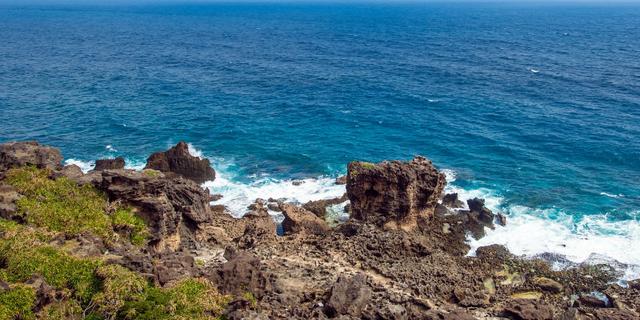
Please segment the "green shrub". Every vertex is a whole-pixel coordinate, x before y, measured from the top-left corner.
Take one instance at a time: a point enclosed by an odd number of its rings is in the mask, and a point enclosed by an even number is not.
[[[72,289],[75,295],[80,301],[87,302],[98,291],[100,282],[94,274],[97,267],[101,264],[99,261],[91,259],[81,259],[73,257],[56,248],[45,245],[40,247],[30,248],[22,248],[22,250],[16,250],[4,257],[6,265],[6,271],[10,282],[23,282],[30,279],[33,275],[41,275],[49,285],[53,286],[59,289]]]
[[[36,293],[34,289],[24,285],[15,285],[9,290],[0,292],[0,320],[27,319],[35,319],[32,310],[36,297]]]
[[[7,183],[13,186],[24,196],[17,201],[19,211],[29,224],[72,235],[76,235],[86,231],[89,231],[99,236],[108,237],[112,235],[111,223],[104,210],[107,203],[105,196],[92,186],[88,185],[81,186],[65,177],[61,177],[55,180],[49,179],[50,171],[42,170],[31,167],[23,167],[8,171],[6,179]]]
[[[65,301],[55,302],[47,305],[43,307],[43,309],[38,312],[37,317],[40,320],[79,320],[90,319],[87,317],[83,316],[83,309],[77,301],[73,300],[63,300]]]
[[[139,216],[135,215],[131,209],[127,208],[128,209],[119,208],[113,213],[112,218],[112,222],[114,230],[120,230],[125,229],[129,234],[129,239],[133,245],[141,245],[145,244],[149,236],[149,232],[147,227],[144,222]]]
[[[202,320],[215,319],[219,316],[230,300],[229,296],[219,294],[212,284],[208,281],[204,279],[185,279],[168,288],[164,288],[148,287],[142,300],[127,302],[120,315],[125,319],[148,320],[175,319],[188,320],[186,319]]]
[[[6,182],[15,187],[24,197],[20,198],[17,203],[20,213],[29,224],[45,228],[51,231],[60,232],[73,236],[85,232],[90,232],[107,240],[111,240],[114,234],[114,230],[126,232],[132,244],[144,245],[149,235],[148,229],[141,218],[135,215],[131,208],[117,208],[111,216],[104,211],[108,206],[108,202],[104,194],[91,185],[81,186],[65,177],[60,177],[54,180],[50,179],[50,171],[38,169],[33,167],[23,167],[10,170],[7,174]],[[7,225],[0,228],[10,229],[16,226],[8,222],[3,222]]]
[[[96,311],[106,319],[116,319],[118,313],[124,306],[126,302],[137,301],[144,299],[144,293],[148,288],[148,284],[143,278],[131,271],[119,265],[100,266],[96,272],[97,276],[101,278],[102,282],[102,290],[93,297],[93,301],[96,306]]]

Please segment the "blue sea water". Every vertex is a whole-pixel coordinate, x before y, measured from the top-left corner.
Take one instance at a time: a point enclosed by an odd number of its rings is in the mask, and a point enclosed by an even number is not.
[[[123,155],[131,166],[140,166],[149,154],[186,139],[203,156],[211,158],[221,177],[209,187],[225,194],[226,204],[239,213],[254,197],[285,196],[299,201],[342,194],[344,188],[331,184],[331,178],[344,173],[348,160],[408,159],[417,154],[425,155],[450,175],[449,189],[467,197],[482,195],[493,209],[507,213],[510,223],[476,244],[504,243],[514,252],[529,255],[555,251],[577,262],[602,256],[640,266],[640,5],[415,3],[411,4],[247,3],[231,4],[108,6],[0,6],[0,141],[35,139],[60,148],[69,161],[89,166],[93,159]],[[308,179],[301,187],[291,186],[289,179]]]

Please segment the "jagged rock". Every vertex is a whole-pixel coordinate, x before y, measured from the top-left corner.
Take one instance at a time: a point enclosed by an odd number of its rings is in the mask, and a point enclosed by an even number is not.
[[[336,178],[335,183],[337,185],[346,185],[347,181],[347,176],[345,175]]]
[[[116,157],[118,158],[110,159],[104,159],[96,160],[94,170],[96,171],[109,170],[120,169],[124,169],[125,165],[125,160],[121,157]]]
[[[533,279],[533,283],[539,287],[540,289],[554,293],[558,293],[562,291],[563,289],[563,285],[558,282],[554,280],[544,277],[537,277]]]
[[[348,200],[346,193],[341,197],[330,199],[326,199],[320,200],[310,201],[304,204],[302,207],[312,212],[317,216],[324,219],[326,215],[326,208],[329,206],[339,204],[344,202]]]
[[[34,304],[34,310],[40,310],[44,306],[56,300],[56,288],[48,284],[45,279],[41,276],[37,275],[26,281],[25,283],[36,291],[36,300]]]
[[[259,299],[262,295],[274,289],[273,284],[273,280],[270,275],[264,273],[261,269],[261,261],[254,255],[247,252],[238,252],[212,274],[214,283],[218,284],[219,290],[225,293],[240,296],[249,292]]]
[[[399,227],[411,229],[416,226],[418,218],[430,218],[433,214],[446,182],[445,175],[437,170],[430,161],[423,157],[418,156],[408,162],[394,161],[375,164],[360,162],[351,162],[348,167],[347,189],[348,197],[351,202],[352,218],[365,221],[373,222],[381,226]]]
[[[72,181],[76,181],[80,179],[80,178],[84,176],[84,174],[79,166],[75,165],[65,165],[60,171],[56,173],[57,175],[66,177]]]
[[[488,306],[490,297],[485,292],[481,291],[473,291],[469,289],[456,288],[454,291],[454,295],[459,305],[465,307],[477,307]]]
[[[285,234],[305,233],[314,234],[324,234],[329,231],[329,228],[324,220],[318,217],[313,213],[303,208],[298,207],[294,205],[283,203],[280,207],[285,218],[282,224]]]
[[[458,194],[456,193],[445,194],[442,200],[442,204],[447,207],[452,208],[460,208],[464,207],[464,203],[460,200],[459,201]]]
[[[485,226],[492,229],[495,227],[493,222],[495,217],[492,211],[485,207],[485,203],[484,199],[475,198],[473,199],[467,200],[469,211],[460,212],[464,215],[464,223],[465,229],[471,232],[472,236],[477,240],[485,236]]]
[[[192,181],[178,177],[170,178],[162,176],[150,175],[145,172],[141,172],[130,170],[106,170],[101,173],[102,178],[96,186],[105,192],[112,201],[121,201],[137,208],[137,214],[142,217],[151,230],[152,235],[151,244],[161,251],[165,249],[175,250],[184,245],[189,241],[198,225],[211,220],[211,215],[208,192]]]
[[[274,241],[277,235],[277,227],[275,222],[262,205],[258,206],[257,210],[248,213],[240,219],[245,225],[244,232],[236,241],[239,247],[244,249],[251,248],[260,243]]]
[[[607,302],[592,295],[588,294],[582,294],[578,299],[580,306],[594,307],[597,308],[603,308],[607,307]]]
[[[20,194],[10,185],[0,184],[0,217],[7,219],[12,219],[16,214],[18,209],[16,203],[16,201],[20,198]]]
[[[28,142],[11,142],[0,144],[0,178],[2,177],[4,172],[12,168],[24,166],[34,166],[38,168],[45,168],[53,170],[56,170],[61,168],[62,157],[59,150],[55,148],[41,145],[33,140]]]
[[[217,201],[223,198],[223,195],[221,194],[213,194],[211,195],[209,200],[212,201]]]
[[[292,183],[292,185],[297,186],[299,186],[305,183],[305,181],[301,180],[294,180],[290,183]]]
[[[358,274],[349,278],[344,276],[340,276],[331,288],[327,302],[324,310],[326,315],[333,318],[342,315],[347,315],[356,318],[360,317],[363,310],[369,301],[372,295],[372,291],[364,274]]]
[[[152,169],[164,172],[168,172],[177,174],[194,181],[198,183],[203,183],[206,181],[213,181],[215,178],[215,172],[208,159],[203,159],[193,156],[189,153],[187,143],[180,141],[177,145],[164,152],[158,152],[153,154],[147,159],[147,163],[144,169]]]
[[[548,305],[542,302],[533,300],[527,300],[520,299],[514,300],[504,309],[504,314],[518,320],[549,320],[553,319],[553,312],[552,308]]]
[[[272,211],[280,212],[281,211],[279,203],[275,202],[271,202],[267,204],[267,208]]]

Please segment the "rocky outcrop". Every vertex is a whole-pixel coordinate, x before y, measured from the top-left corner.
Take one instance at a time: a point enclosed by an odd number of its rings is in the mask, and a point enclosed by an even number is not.
[[[459,201],[458,194],[456,193],[445,194],[442,200],[442,204],[447,207],[450,208],[461,208],[465,205],[464,204],[460,199]]]
[[[153,154],[147,159],[147,163],[144,169],[152,169],[164,172],[177,174],[201,184],[207,181],[213,181],[215,178],[215,172],[208,159],[201,159],[190,154],[188,148],[188,144],[180,141],[177,145],[164,152],[158,152]]]
[[[363,162],[352,162],[348,165],[347,192],[351,205],[352,218],[359,220],[372,222],[381,226],[398,227],[405,229],[411,229],[417,225],[417,219],[429,219],[433,214],[446,182],[445,175],[437,170],[430,161],[423,157],[419,156],[408,162],[394,161],[375,164]]]
[[[470,210],[462,212],[463,216],[465,229],[470,232],[475,239],[479,239],[485,236],[485,227],[492,229],[494,228],[494,221],[495,215],[490,209],[486,208],[484,199],[475,198],[466,201]]]
[[[325,221],[318,217],[313,213],[303,208],[290,204],[282,203],[280,207],[285,218],[282,224],[283,229],[285,234],[292,234],[299,233],[314,234],[318,235],[327,233],[330,230]]]
[[[20,196],[16,190],[11,186],[0,183],[0,217],[7,219],[13,219],[16,214],[18,209],[16,203]]]
[[[262,297],[266,293],[274,289],[273,284],[273,280],[271,276],[263,271],[261,262],[255,255],[245,252],[239,252],[230,257],[228,262],[225,263],[211,275],[213,281],[218,284],[219,289],[223,292],[239,296],[249,293],[258,298]]]
[[[326,215],[326,210],[328,206],[339,204],[344,202],[348,200],[347,196],[345,193],[343,196],[338,198],[326,199],[311,201],[305,203],[302,207],[312,212],[317,216],[324,219]]]
[[[329,295],[324,311],[331,318],[343,315],[347,315],[358,319],[362,315],[362,311],[369,301],[372,295],[372,290],[366,281],[366,276],[363,274],[358,274],[349,278],[344,276],[340,276],[330,290]]]
[[[60,169],[61,167],[62,156],[59,150],[55,148],[41,145],[33,140],[29,142],[11,142],[0,144],[0,179],[6,170],[17,167],[26,166],[34,166],[38,168],[46,168],[51,170]]]
[[[125,160],[121,157],[116,157],[118,158],[110,159],[104,159],[96,160],[94,170],[97,171],[109,170],[120,169],[124,169],[125,165]]]
[[[260,243],[262,243],[274,241],[277,235],[277,227],[275,222],[271,216],[268,213],[267,209],[262,202],[258,201],[251,205],[252,211],[249,212],[238,221],[239,222],[244,224],[244,230],[242,236],[236,239],[239,247],[244,249],[251,248]]]
[[[152,236],[151,243],[159,250],[176,250],[189,242],[195,229],[201,224],[210,221],[211,217],[208,192],[192,181],[179,177],[169,178],[159,173],[140,172],[131,170],[107,170],[102,172],[102,177],[96,186],[107,194],[111,200],[120,201],[133,206],[138,210],[137,214],[142,217],[151,230]]]

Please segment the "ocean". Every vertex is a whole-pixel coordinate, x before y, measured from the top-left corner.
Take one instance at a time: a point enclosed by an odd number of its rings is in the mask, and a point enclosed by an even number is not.
[[[304,3],[182,4],[110,6],[51,5],[0,5],[0,141],[35,140],[60,148],[67,160],[89,170],[96,158],[124,156],[129,167],[142,168],[148,155],[184,140],[191,143],[194,154],[211,159],[219,178],[206,184],[236,216],[241,216],[255,198],[283,197],[300,202],[342,195],[345,187],[332,184],[351,160],[409,159],[418,154],[426,156],[448,173],[448,189],[466,197],[484,197],[489,207],[507,215],[508,226],[496,228],[480,241],[469,241],[473,247],[494,243],[504,244],[515,254],[530,256],[553,252],[562,261],[579,262],[618,261],[626,279],[640,278],[640,4],[594,4],[364,3]],[[291,185],[294,178],[306,181],[300,186]]]

